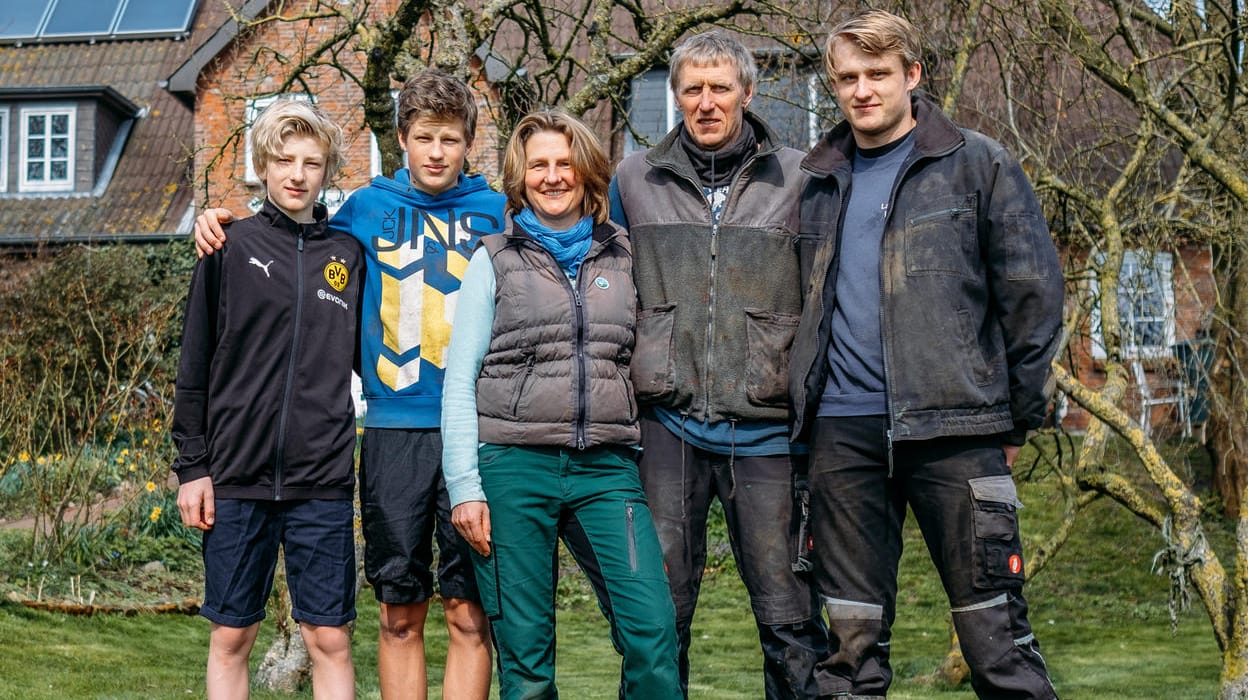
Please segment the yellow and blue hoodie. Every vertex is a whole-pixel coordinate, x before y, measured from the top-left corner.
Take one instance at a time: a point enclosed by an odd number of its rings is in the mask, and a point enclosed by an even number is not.
[[[503,231],[505,196],[490,189],[483,175],[463,176],[456,187],[433,197],[411,186],[408,169],[401,169],[392,177],[376,176],[369,186],[354,193],[331,219],[330,229],[353,236],[361,243],[367,258],[361,314],[361,379],[367,407],[365,426],[380,428],[439,428],[442,386],[456,301],[465,268],[481,236]]]

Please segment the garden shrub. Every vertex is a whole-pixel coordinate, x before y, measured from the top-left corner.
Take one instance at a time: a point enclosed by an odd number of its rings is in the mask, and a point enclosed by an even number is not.
[[[21,283],[0,292],[0,374],[0,440],[0,513],[35,515],[30,560],[59,560],[93,539],[83,537],[104,524],[105,509],[117,519],[150,481],[163,493],[173,450],[167,435],[184,299],[195,257],[187,242],[166,244],[68,248],[37,268]]]

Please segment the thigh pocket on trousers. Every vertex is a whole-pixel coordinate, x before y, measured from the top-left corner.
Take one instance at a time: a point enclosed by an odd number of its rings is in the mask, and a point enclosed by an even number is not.
[[[975,541],[973,547],[973,585],[979,589],[1013,588],[1021,585],[1025,578],[1024,566],[1018,524],[1017,511],[1022,505],[1017,496],[1015,485],[1010,474],[969,480],[974,512],[973,528]]]
[[[482,607],[488,618],[492,620],[501,619],[501,595],[498,571],[498,559],[496,550],[488,557],[483,557],[473,549],[471,555]]]
[[[627,574],[630,578],[666,581],[662,554],[652,516],[644,497],[628,498],[623,500],[625,533],[623,560],[627,567]]]

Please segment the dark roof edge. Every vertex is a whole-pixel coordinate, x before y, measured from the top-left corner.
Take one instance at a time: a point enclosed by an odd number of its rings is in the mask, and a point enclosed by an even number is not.
[[[128,244],[145,243],[164,243],[187,239],[186,233],[170,232],[156,232],[152,233],[82,233],[51,236],[44,234],[0,235],[0,255],[34,247],[97,243],[124,243]]]
[[[210,35],[207,39],[194,49],[189,58],[167,78],[165,88],[171,93],[185,100],[188,98],[193,102],[199,74],[242,30],[236,17],[230,17]],[[249,21],[255,18],[270,4],[270,0],[247,0],[238,10],[238,16],[244,21]]]
[[[99,98],[128,117],[133,118],[139,115],[140,107],[110,86],[104,85],[55,85],[53,86],[12,86],[0,87],[0,99],[29,98],[37,98],[42,100],[90,97]]]

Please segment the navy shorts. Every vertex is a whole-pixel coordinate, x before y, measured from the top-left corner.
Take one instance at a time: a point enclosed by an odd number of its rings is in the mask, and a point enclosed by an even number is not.
[[[239,499],[218,499],[214,526],[203,534],[205,597],[199,614],[222,626],[244,628],[265,618],[265,606],[270,595],[280,545],[284,553],[293,619],[302,623],[338,627],[355,619],[355,563],[352,502],[348,500],[317,500],[271,501]]]
[[[435,594],[432,568],[434,557],[432,544],[436,541],[438,553],[437,590],[443,597],[480,601],[468,546],[451,522],[451,509],[441,467],[443,443],[438,429],[398,429],[366,427],[362,438],[359,474],[361,510],[365,543],[365,574],[379,602],[389,605],[404,605],[424,602]]]

